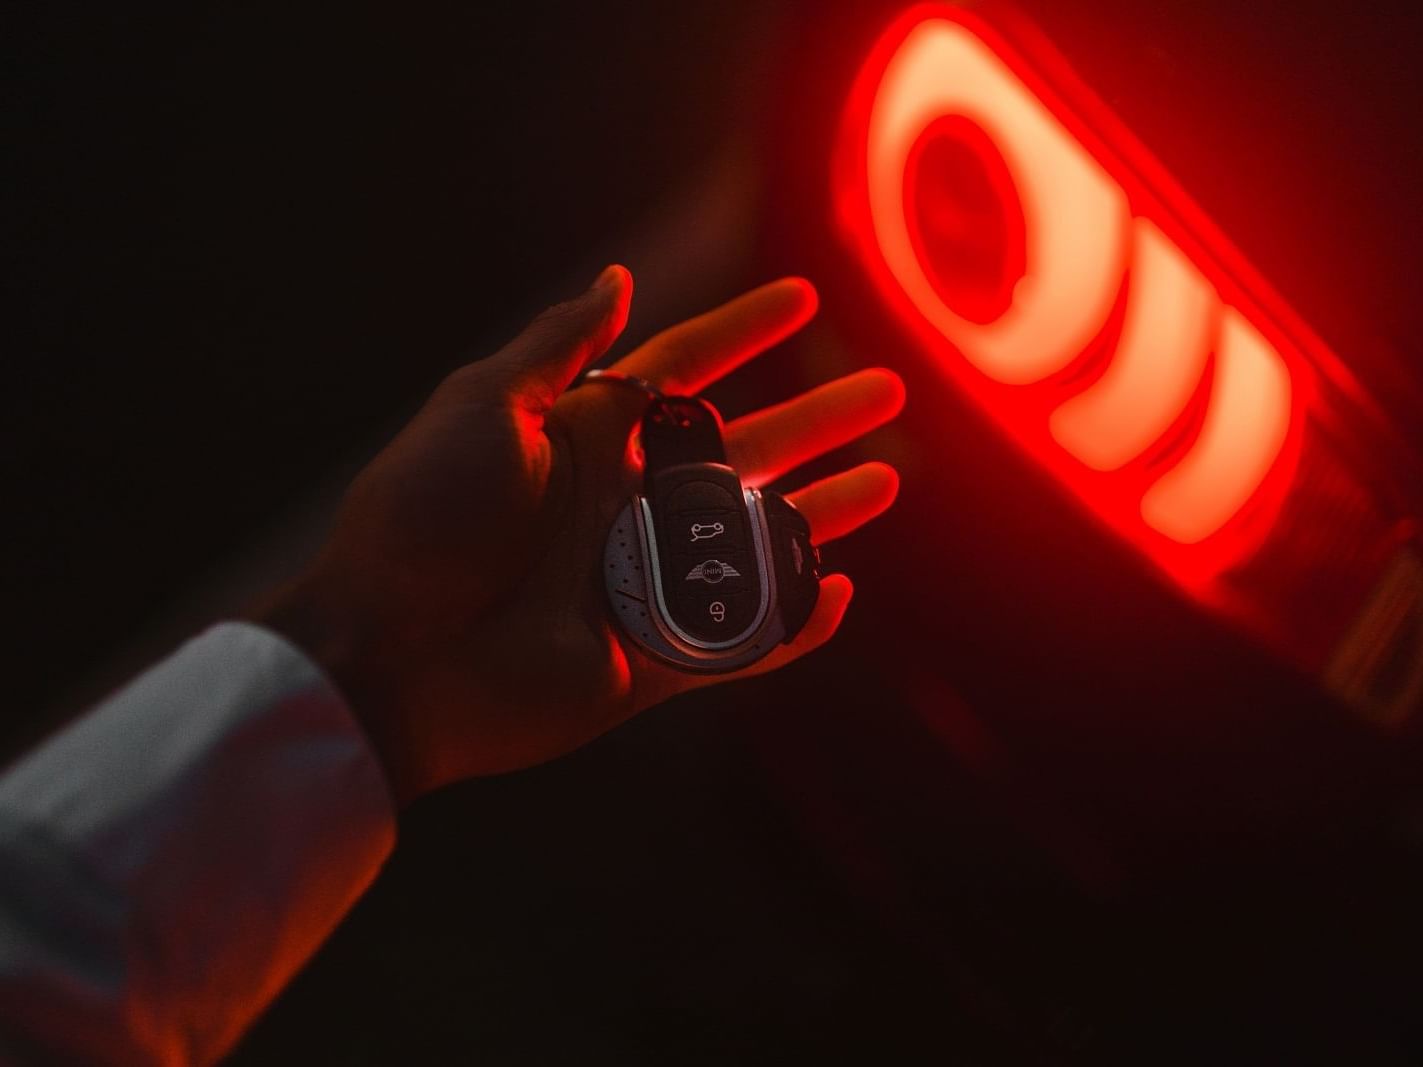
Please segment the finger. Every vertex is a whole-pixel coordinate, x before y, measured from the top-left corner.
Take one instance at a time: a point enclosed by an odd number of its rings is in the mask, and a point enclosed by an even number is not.
[[[814,315],[819,300],[811,283],[802,278],[786,278],[755,289],[716,309],[664,331],[617,363],[614,369],[649,380],[671,394],[692,395],[795,332]]]
[[[523,332],[490,359],[490,368],[507,374],[511,384],[530,408],[546,413],[583,368],[603,354],[621,332],[626,323],[632,291],[632,277],[625,267],[615,265],[605,268],[588,290],[571,300],[551,307],[537,316]]]
[[[734,420],[726,426],[725,437],[730,464],[741,473],[744,480],[758,486],[768,483],[790,470],[859,437],[895,417],[904,405],[905,391],[901,378],[887,369],[870,369],[830,382],[782,404]]]
[[[824,544],[844,536],[887,510],[897,496],[899,481],[897,472],[887,464],[874,462],[862,465],[812,484],[790,495],[789,500],[805,517],[810,525],[813,538],[817,544]]]

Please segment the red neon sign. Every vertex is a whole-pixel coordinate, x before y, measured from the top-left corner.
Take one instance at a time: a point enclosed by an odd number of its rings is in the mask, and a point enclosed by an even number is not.
[[[1061,59],[1030,65],[980,18],[948,5],[922,5],[903,14],[876,44],[855,82],[845,121],[835,182],[841,224],[882,298],[956,387],[968,392],[1006,432],[1111,527],[1184,582],[1207,581],[1252,553],[1268,533],[1294,477],[1313,381],[1299,346],[1281,324],[1296,321],[1278,299],[1244,280],[1254,277],[1239,255],[1101,104],[1067,107],[1044,72]]]

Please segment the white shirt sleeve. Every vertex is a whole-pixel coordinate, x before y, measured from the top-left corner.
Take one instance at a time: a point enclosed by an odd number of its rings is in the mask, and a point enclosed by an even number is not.
[[[203,1064],[218,1058],[302,965],[371,882],[395,843],[394,810],[385,779],[359,726],[328,679],[291,643],[255,625],[228,622],[208,630],[0,775],[0,1061],[22,1063]]]

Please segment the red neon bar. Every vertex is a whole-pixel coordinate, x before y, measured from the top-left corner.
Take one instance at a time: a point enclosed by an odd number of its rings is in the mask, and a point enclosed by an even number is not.
[[[945,5],[920,5],[901,16],[874,46],[856,81],[846,115],[835,182],[840,222],[881,297],[954,386],[969,393],[1003,429],[1101,519],[1184,583],[1203,584],[1252,554],[1268,534],[1297,469],[1303,426],[1315,391],[1301,344],[1283,324],[1297,321],[1277,298],[1245,283],[1253,274],[1200,211],[1161,177],[1160,167],[1128,136],[1102,137],[1115,121],[1090,121],[1057,99],[1047,81],[976,15]]]

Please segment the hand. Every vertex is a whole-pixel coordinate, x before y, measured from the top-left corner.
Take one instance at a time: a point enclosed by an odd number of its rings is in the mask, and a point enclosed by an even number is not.
[[[600,571],[606,531],[642,479],[633,437],[647,400],[632,390],[601,385],[566,391],[578,374],[605,351],[623,329],[631,296],[631,276],[622,267],[609,267],[581,297],[547,310],[503,350],[450,374],[402,433],[353,481],[331,535],[313,564],[254,617],[304,647],[340,687],[373,740],[400,804],[457,779],[527,767],[570,751],[654,704],[687,689],[775,669],[819,647],[836,631],[852,594],[851,582],[841,574],[824,578],[816,611],[798,637],[749,669],[725,676],[693,676],[657,663],[623,641],[606,605]],[[730,421],[725,432],[729,461],[750,484],[761,485],[891,419],[903,404],[903,385],[889,370],[868,370],[830,383],[786,403]],[[615,365],[675,393],[694,394],[795,331],[813,315],[818,301],[809,282],[790,279],[767,285],[659,335]],[[897,492],[897,474],[885,464],[866,464],[806,487],[791,496],[822,545],[849,532],[887,508]]]

